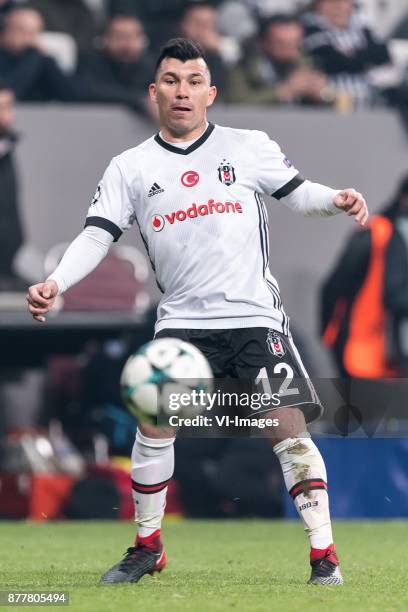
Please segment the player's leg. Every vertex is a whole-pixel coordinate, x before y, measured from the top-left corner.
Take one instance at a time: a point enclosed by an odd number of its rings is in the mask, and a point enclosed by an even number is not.
[[[281,465],[286,487],[302,520],[310,542],[310,560],[312,567],[311,582],[319,582],[323,584],[341,584],[342,580],[334,548],[330,516],[326,469],[322,456],[307,431],[306,420],[312,420],[321,414],[321,406],[298,353],[291,339],[272,330],[257,328],[241,332],[243,349],[236,364],[241,377],[251,370],[257,391],[280,391],[280,406],[270,411],[262,413],[262,417],[278,418],[279,426],[270,428],[266,434]]]
[[[268,415],[279,420],[279,427],[269,429],[268,436],[281,466],[286,487],[302,520],[310,542],[310,560],[312,567],[311,583],[332,584],[342,584],[342,579],[334,546],[331,523],[327,487],[327,476],[324,461],[319,450],[307,432],[307,428],[303,412],[298,408],[292,407],[276,408]]]
[[[175,433],[173,429],[156,428],[149,425],[139,424],[132,452],[131,461],[132,494],[135,506],[135,520],[138,526],[137,537],[139,541],[152,537],[160,531],[166,503],[166,497],[168,485],[173,475],[174,467],[174,449]]]
[[[168,485],[173,474],[174,464],[174,452],[175,428],[158,428],[140,422],[132,452],[132,491],[135,507],[135,519],[138,526],[138,531],[134,545],[128,549],[123,559],[104,574],[101,581],[103,585],[124,582],[137,582],[144,574],[162,570],[166,562],[166,557],[161,539],[161,523],[164,515]],[[213,371],[217,372],[217,365],[214,360],[216,342],[211,338],[207,338],[207,331],[192,330],[190,338],[190,330],[170,329],[159,332],[154,338],[174,337],[192,343],[204,353],[209,360]]]
[[[174,448],[175,432],[173,428],[159,428],[140,423],[138,427],[131,457],[131,465],[132,493],[135,506],[135,520],[138,526],[136,538],[133,546],[129,547],[122,560],[107,571],[101,579],[101,584],[111,584],[127,582],[136,582],[147,573],[152,574],[163,569],[166,563],[166,556],[161,537],[161,525],[165,509],[168,485],[174,471]]]
[[[135,519],[138,526],[138,531],[135,543],[137,547],[148,546],[163,554],[158,560],[156,568],[163,569],[166,559],[161,541],[161,525],[165,510],[168,485],[174,470],[174,445],[176,429],[172,427],[155,427],[145,424],[139,424],[132,453],[132,492],[135,505]],[[218,372],[219,365],[218,347],[219,339],[216,335],[214,339],[209,331],[170,329],[157,333],[156,338],[172,337],[188,342],[196,346],[207,357],[214,373]]]

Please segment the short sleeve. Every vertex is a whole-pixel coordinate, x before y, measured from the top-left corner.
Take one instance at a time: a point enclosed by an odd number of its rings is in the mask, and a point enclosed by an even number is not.
[[[124,230],[130,228],[135,219],[135,212],[129,194],[128,188],[118,163],[113,159],[104,174],[98,185],[94,196],[90,205],[86,219],[85,226],[94,226],[102,228],[112,234],[114,241],[118,240]]]
[[[262,132],[256,132],[257,170],[257,185],[259,193],[270,195],[279,200],[288,195],[304,182],[304,178],[299,173],[292,163],[281,150],[278,144],[270,139],[266,133]]]

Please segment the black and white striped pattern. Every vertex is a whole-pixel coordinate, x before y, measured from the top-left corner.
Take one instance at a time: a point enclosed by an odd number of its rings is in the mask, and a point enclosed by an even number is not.
[[[312,13],[305,14],[302,20],[306,28],[306,36],[304,42],[304,49],[307,53],[311,53],[319,58],[319,49],[330,47],[345,55],[352,55],[354,51],[360,51],[369,47],[370,43],[366,36],[367,29],[358,16],[353,16],[347,29],[338,29],[331,27],[322,16]],[[354,107],[358,108],[368,105],[372,102],[374,91],[366,72],[340,72],[329,74],[329,81],[337,91],[347,93],[353,102]],[[312,30],[318,28],[317,32]],[[307,32],[310,27],[310,33]]]
[[[256,192],[254,192],[255,199],[257,204],[259,219],[260,242],[263,260],[263,277],[268,288],[272,295],[275,309],[279,311],[282,315],[281,330],[285,335],[289,335],[289,319],[284,310],[282,304],[279,287],[275,279],[270,272],[269,267],[269,236],[268,217],[264,201],[261,195]]]

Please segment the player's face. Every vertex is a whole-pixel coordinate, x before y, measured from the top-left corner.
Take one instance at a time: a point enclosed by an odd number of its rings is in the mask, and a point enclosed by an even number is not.
[[[202,128],[206,120],[206,110],[214,101],[216,94],[216,88],[210,84],[210,75],[205,61],[201,58],[183,62],[173,58],[165,58],[160,65],[155,82],[150,85],[149,91],[152,101],[158,105],[160,126],[172,136],[190,138],[196,137],[194,132]]]

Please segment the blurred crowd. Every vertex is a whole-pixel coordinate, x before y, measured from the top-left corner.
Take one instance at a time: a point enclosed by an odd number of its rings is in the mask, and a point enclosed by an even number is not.
[[[32,102],[48,101],[112,103],[123,104],[141,113],[148,110],[146,87],[152,79],[155,57],[161,45],[172,36],[184,36],[199,42],[205,51],[214,84],[219,87],[219,99],[230,104],[298,105],[330,106],[344,112],[359,107],[388,104],[404,109],[408,104],[408,7],[396,0],[367,0],[356,3],[351,0],[173,0],[169,2],[165,0],[0,0],[0,77],[14,93],[17,100]]]

